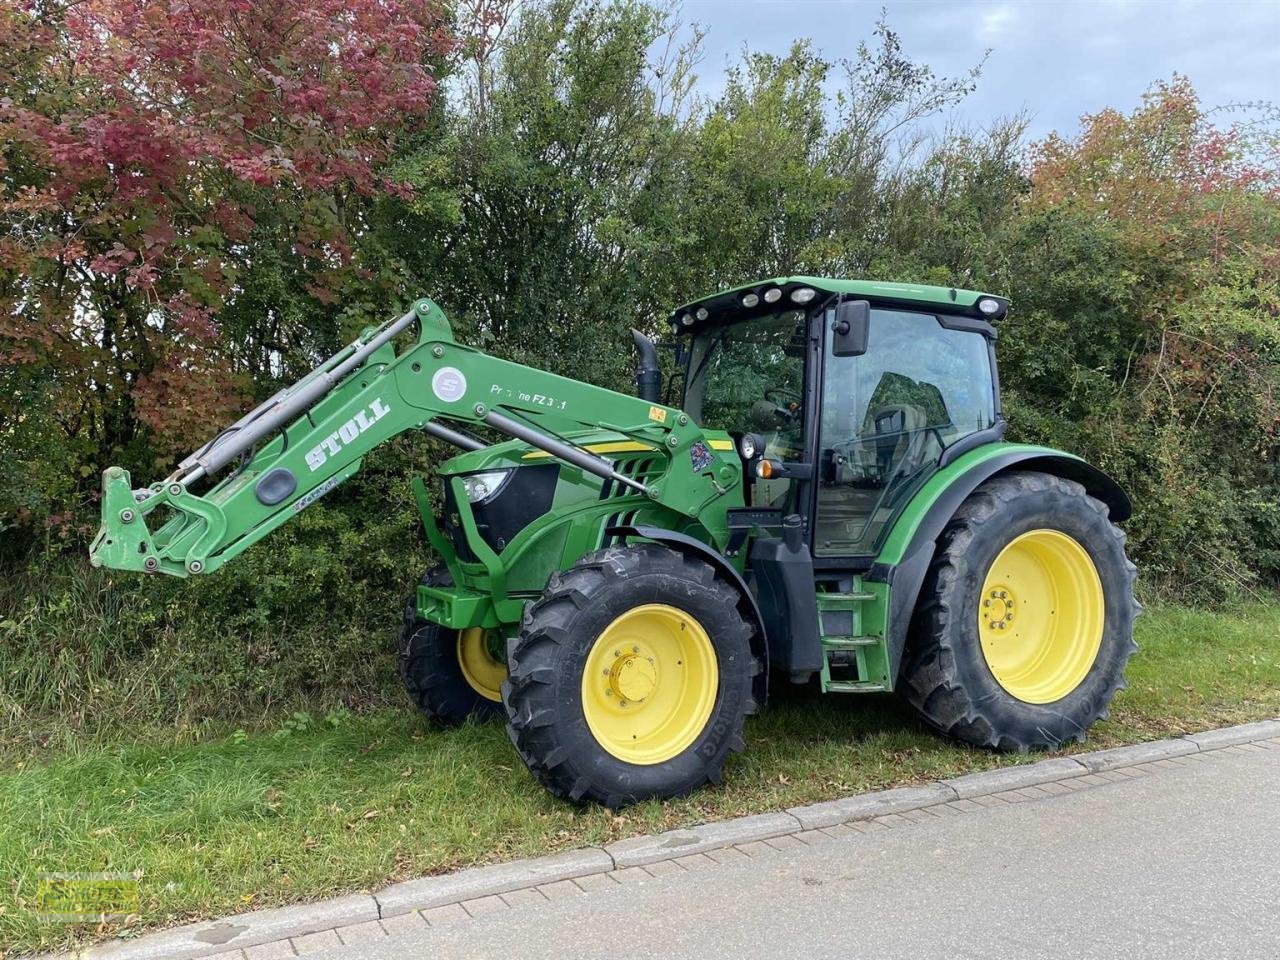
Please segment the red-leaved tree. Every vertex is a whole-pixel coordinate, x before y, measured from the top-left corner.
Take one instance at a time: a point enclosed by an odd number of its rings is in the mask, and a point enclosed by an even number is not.
[[[0,388],[0,442],[38,431],[89,472],[154,443],[142,436],[163,436],[169,450],[191,443],[242,404],[245,381],[224,361],[216,313],[234,289],[261,212],[269,208],[315,265],[316,292],[324,294],[326,270],[339,270],[350,261],[354,228],[344,211],[351,198],[405,190],[385,173],[396,139],[427,118],[438,91],[433,69],[453,43],[439,5],[426,0],[0,0]]]

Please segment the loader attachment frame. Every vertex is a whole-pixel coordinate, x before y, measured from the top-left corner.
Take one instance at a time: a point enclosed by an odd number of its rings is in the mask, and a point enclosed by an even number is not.
[[[421,429],[470,450],[484,445],[447,424],[482,425],[528,444],[572,467],[629,488],[652,505],[697,522],[719,501],[719,513],[742,502],[742,466],[735,452],[720,441],[712,445],[692,419],[676,409],[490,356],[455,341],[446,316],[432,300],[422,298],[408,313],[368,331],[298,381],[265,401],[178,464],[166,480],[136,490],[127,471],[113,466],[104,471],[100,529],[89,550],[94,566],[180,576],[212,572],[353,475],[370,449],[408,430]],[[662,468],[643,482],[616,471],[611,460],[575,444],[564,434],[601,428],[653,447]],[[201,494],[193,490],[236,461],[240,465]],[[398,352],[394,341],[417,324],[417,338]],[[148,518],[171,514],[154,531]],[[709,516],[707,526],[723,526]]]

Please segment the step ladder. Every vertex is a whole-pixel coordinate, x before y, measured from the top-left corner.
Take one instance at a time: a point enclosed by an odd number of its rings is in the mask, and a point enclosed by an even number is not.
[[[823,692],[864,693],[888,691],[891,687],[888,665],[888,655],[884,624],[864,623],[864,610],[884,609],[874,588],[864,588],[856,579],[850,592],[820,592],[816,594],[823,652],[823,662],[820,679]]]

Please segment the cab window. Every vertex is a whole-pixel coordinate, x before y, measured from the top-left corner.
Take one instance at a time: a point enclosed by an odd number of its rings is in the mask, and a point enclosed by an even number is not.
[[[774,317],[756,318],[703,333],[695,340],[690,353],[684,408],[701,427],[728,431],[738,434],[752,432],[763,437],[765,456],[786,461],[803,459],[803,405],[804,359],[807,323],[804,311],[786,311]],[[755,483],[753,501],[760,506],[791,506],[794,482],[777,479]]]

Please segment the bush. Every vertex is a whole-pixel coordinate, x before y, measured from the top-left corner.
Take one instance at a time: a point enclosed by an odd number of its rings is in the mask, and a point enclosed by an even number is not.
[[[254,724],[265,712],[295,705],[323,711],[339,706],[362,708],[401,700],[392,653],[403,598],[430,562],[405,480],[380,485],[385,478],[374,464],[371,474],[313,507],[214,575],[183,580],[118,574],[92,569],[81,553],[49,553],[2,579],[0,594],[0,745],[28,744],[64,734],[87,736],[165,725],[197,728],[211,721]]]

